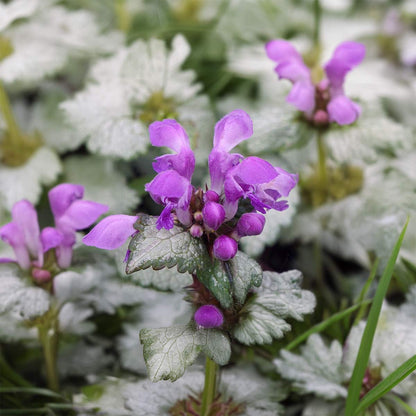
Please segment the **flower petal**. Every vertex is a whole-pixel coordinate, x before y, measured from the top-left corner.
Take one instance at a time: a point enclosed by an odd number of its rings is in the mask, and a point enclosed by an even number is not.
[[[30,254],[33,258],[37,258],[41,252],[41,248],[39,242],[40,233],[37,213],[33,205],[28,200],[22,200],[13,205],[12,213],[13,222],[18,226],[24,238],[24,242]]]
[[[178,153],[185,148],[190,150],[190,145],[188,136],[186,132],[180,124],[176,120],[170,119],[166,119],[162,121],[156,121],[150,124],[149,129],[149,133],[150,141],[153,146],[162,147],[167,147],[173,150]]]
[[[313,110],[315,106],[315,90],[314,86],[311,81],[307,80],[299,81],[294,84],[286,100],[297,108],[302,111],[308,112]]]
[[[44,252],[45,252],[60,245],[63,241],[64,237],[63,233],[59,230],[55,228],[51,227],[47,227],[42,230],[40,237],[42,245],[43,251]]]
[[[360,106],[354,102],[344,95],[339,95],[331,100],[328,105],[327,108],[330,119],[330,121],[334,121],[340,125],[345,125],[353,123],[359,116],[361,112]]]
[[[234,110],[225,116],[216,124],[215,128],[213,144],[215,149],[227,152],[236,146],[236,145],[252,136],[253,132],[253,124],[249,115],[244,110]]]
[[[165,204],[169,201],[175,205],[179,205],[184,209],[189,203],[193,189],[189,180],[173,170],[169,170],[160,173],[149,183],[145,185],[145,190],[149,193],[156,203],[161,204]]]
[[[72,228],[74,230],[80,230],[88,227],[94,223],[100,216],[108,210],[108,206],[103,204],[97,203],[92,201],[76,200],[67,208],[64,214],[58,219],[57,224],[58,228],[61,226]]]
[[[111,250],[122,246],[129,237],[136,232],[133,226],[138,218],[137,216],[119,215],[114,215],[105,218],[96,225],[83,239],[83,243],[88,246],[94,246],[103,249]]]
[[[51,189],[48,194],[49,199],[52,212],[55,218],[55,220],[64,214],[68,208],[74,201],[82,198],[84,194],[84,187],[80,185],[71,184],[67,183],[63,183]]]
[[[0,238],[12,247],[15,253],[16,259],[18,264],[24,269],[28,269],[30,266],[30,258],[29,253],[26,247],[25,242],[24,235],[16,223],[12,222],[6,224],[0,228]]]
[[[342,87],[346,74],[363,60],[366,53],[365,46],[360,43],[354,42],[342,42],[336,49],[331,59],[327,63],[324,68],[331,85],[331,88],[338,89]]]

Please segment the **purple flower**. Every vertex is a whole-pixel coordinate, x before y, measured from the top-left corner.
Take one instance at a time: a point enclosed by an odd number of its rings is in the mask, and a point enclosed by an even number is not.
[[[84,189],[81,185],[77,185],[65,183],[57,186],[50,190],[48,194],[51,208],[55,221],[55,227],[64,237],[56,249],[56,253],[58,265],[62,268],[69,268],[72,258],[72,248],[75,242],[76,231],[81,230],[90,226],[104,213],[108,210],[108,206],[95,202],[82,200]]]
[[[355,103],[345,96],[343,86],[346,74],[363,60],[365,55],[365,46],[356,42],[343,42],[336,49],[331,59],[324,67],[326,78],[317,84],[313,83],[310,69],[305,65],[301,56],[288,41],[279,39],[270,41],[266,45],[266,52],[269,58],[278,63],[275,70],[279,77],[291,81],[293,86],[286,100],[296,106],[299,110],[303,111],[308,119],[313,120],[316,124],[321,125],[326,121],[335,122],[341,125],[352,124],[360,114],[360,107]],[[327,119],[321,112],[327,112]]]
[[[265,218],[262,214],[251,212],[253,213],[244,213],[240,218],[237,224],[237,233],[239,237],[259,235],[263,230],[265,223]]]
[[[191,213],[188,211],[193,190],[193,187],[190,182],[186,177],[182,176],[175,170],[168,170],[160,173],[153,179],[153,181],[145,185],[145,189],[150,195],[156,203],[165,205],[165,207],[158,219],[157,224],[157,229],[165,228],[170,230],[173,226],[173,219],[171,213],[174,209],[178,218],[184,225],[191,225]]]
[[[218,327],[222,325],[224,320],[223,314],[221,312],[216,306],[212,305],[203,305],[195,312],[194,317],[195,321],[198,326],[205,328],[213,328]]]
[[[115,249],[123,245],[127,239],[135,233],[134,224],[138,218],[137,216],[120,215],[113,215],[105,218],[101,221],[83,238],[83,242],[85,245],[98,247],[98,248],[110,250]]]
[[[0,237],[13,248],[16,259],[0,259],[0,262],[17,262],[22,269],[28,270],[33,266],[42,267],[44,259],[42,254],[61,243],[63,239],[63,234],[49,226],[40,232],[36,210],[28,200],[23,200],[16,203],[12,209],[12,221],[0,228]]]
[[[289,204],[284,200],[277,200],[283,197],[287,197],[296,184],[298,179],[297,175],[291,174],[280,168],[272,166],[269,162],[257,157],[248,157],[228,172],[224,183],[226,218],[229,219],[234,217],[238,207],[238,203],[241,198],[248,198],[255,209],[261,213],[265,213],[267,209],[274,209],[280,211],[287,209]]]
[[[209,168],[211,180],[211,190],[218,194],[221,194],[225,176],[228,170],[240,162],[243,156],[239,154],[231,154],[228,152],[236,146],[236,145],[252,136],[253,130],[252,121],[247,113],[242,110],[235,110],[222,118],[216,125],[214,135],[213,148],[209,156]]]
[[[72,257],[72,248],[75,243],[75,232],[91,225],[101,215],[109,208],[103,204],[81,200],[85,189],[81,185],[62,184],[55,187],[49,191],[50,206],[55,220],[55,227],[46,227],[40,232],[36,210],[30,202],[26,200],[19,201],[12,207],[12,221],[0,228],[0,237],[13,248],[17,260],[0,258],[0,262],[16,261],[24,269],[36,268],[35,278],[45,279],[46,274],[41,270],[44,262],[44,253],[55,248],[58,265],[62,268],[69,267]]]
[[[226,235],[220,235],[215,241],[213,245],[213,250],[214,256],[220,260],[224,261],[228,261],[236,255],[238,249],[238,245],[236,241],[232,238]]]
[[[149,134],[152,145],[158,147],[168,147],[177,153],[160,156],[156,158],[153,167],[156,172],[162,172],[168,170],[174,170],[190,181],[195,167],[195,157],[190,145],[188,136],[182,126],[175,120],[168,119],[164,119],[166,120],[153,122],[149,127]]]
[[[225,212],[224,208],[220,203],[209,201],[205,203],[202,213],[204,222],[211,230],[216,231],[221,225],[225,219]]]

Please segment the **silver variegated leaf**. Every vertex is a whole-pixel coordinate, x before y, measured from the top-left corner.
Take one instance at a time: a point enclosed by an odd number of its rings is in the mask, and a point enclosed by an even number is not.
[[[300,285],[302,278],[302,274],[296,270],[284,273],[264,272],[262,285],[254,296],[244,307],[240,313],[240,320],[233,330],[234,337],[244,344],[248,345],[270,343],[273,338],[281,338],[291,327],[285,318],[293,318],[297,320],[302,320],[304,315],[312,312],[315,306],[316,302],[314,295],[310,292],[301,289]]]
[[[12,312],[21,317],[21,319],[26,320],[32,319],[40,316],[48,311],[50,304],[50,295],[43,289],[28,285],[23,279],[17,275],[17,269],[12,266],[2,265],[0,272],[1,281],[0,290],[0,314],[8,312]]]
[[[306,345],[301,348],[301,355],[294,354],[284,350],[281,353],[281,358],[273,360],[279,372],[283,377],[292,381],[295,388],[302,393],[313,393],[320,397],[332,400],[341,397],[346,397],[347,393],[347,389],[343,384],[345,380],[342,361],[343,357],[343,352],[341,344],[337,341],[333,341],[330,346],[327,347],[319,334],[314,334],[309,337]]]
[[[229,261],[230,268],[232,276],[233,292],[235,299],[243,305],[248,292],[253,286],[258,287],[261,285],[262,279],[262,270],[259,264],[244,253],[239,251],[234,258]]]
[[[210,358],[222,365],[226,364],[230,358],[231,350],[230,343],[228,337],[220,331],[215,329],[196,329],[194,325],[192,323],[185,325],[179,325],[165,328],[151,329],[144,329],[140,331],[140,340],[143,346],[143,353],[149,377],[154,382],[162,380],[169,380],[174,381],[181,377],[184,373],[186,368],[192,364],[196,359],[201,351],[205,352]]]
[[[201,262],[208,258],[209,259],[207,251],[202,241],[191,236],[189,232],[180,227],[175,225],[172,229],[168,230],[164,228],[157,230],[156,225],[157,217],[145,215],[141,215],[135,226],[139,232],[133,237],[129,246],[130,254],[125,272],[130,273],[151,267],[156,270],[177,266],[178,271],[182,273],[187,272],[194,273]]]
[[[189,285],[192,284],[192,278],[190,274],[184,273],[180,273],[174,268],[169,269],[155,270],[151,268],[150,268],[136,272],[127,276],[128,281],[146,288],[153,288],[160,291],[171,291],[176,292]]]
[[[226,263],[216,259],[212,259],[205,263],[202,263],[203,267],[200,267],[197,272],[197,277],[210,291],[216,298],[220,302],[222,307],[227,309],[227,308],[231,307],[232,301],[232,275]]]

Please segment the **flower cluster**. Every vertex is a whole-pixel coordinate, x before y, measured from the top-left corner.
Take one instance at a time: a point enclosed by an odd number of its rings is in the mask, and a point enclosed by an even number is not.
[[[235,110],[224,117],[216,124],[212,149],[208,160],[211,183],[211,187],[205,190],[192,186],[191,180],[195,165],[195,157],[190,145],[187,133],[177,121],[169,119],[152,123],[149,127],[150,140],[153,146],[170,148],[175,153],[157,157],[152,167],[158,174],[145,188],[156,203],[161,204],[164,208],[157,222],[157,228],[171,229],[176,221],[189,230],[193,237],[205,237],[209,252],[222,261],[227,261],[234,257],[238,248],[237,242],[241,237],[260,234],[265,224],[264,214],[270,209],[282,211],[288,208],[288,202],[281,197],[287,197],[297,182],[297,175],[289,173],[278,167],[273,167],[268,161],[255,157],[244,157],[238,153],[229,153],[236,145],[252,136],[253,132],[252,122],[248,114],[241,110]],[[137,216],[117,215],[105,218],[83,240],[85,244],[107,249],[118,248],[134,232],[133,225]],[[237,214],[240,202],[244,200],[248,201],[247,207]]]
[[[332,57],[323,68],[327,76],[315,84],[310,69],[306,66],[301,56],[289,41],[280,39],[270,41],[266,45],[266,52],[269,58],[277,63],[275,70],[279,77],[291,81],[293,86],[286,100],[304,113],[307,119],[318,125],[326,125],[330,122],[335,122],[341,125],[351,124],[357,119],[361,111],[359,106],[345,95],[343,86],[346,74],[363,60],[365,55],[365,46],[359,43],[350,41],[341,43],[335,50]]]
[[[51,277],[51,273],[45,259],[48,252],[53,249],[56,257],[56,264],[60,269],[69,267],[72,259],[72,251],[76,238],[76,231],[86,228],[93,224],[102,214],[108,210],[107,206],[96,202],[82,200],[84,189],[81,185],[63,183],[51,189],[48,195],[51,209],[54,217],[55,227],[46,227],[40,231],[37,213],[33,205],[27,200],[18,201],[12,208],[12,221],[6,224],[0,228],[0,238],[13,248],[16,259],[0,258],[1,263],[16,262],[23,270],[30,270],[33,278],[39,282],[47,282]]]

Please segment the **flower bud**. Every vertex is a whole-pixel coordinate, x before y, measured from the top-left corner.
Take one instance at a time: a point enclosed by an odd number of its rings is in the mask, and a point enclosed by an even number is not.
[[[240,237],[249,236],[259,235],[263,230],[265,223],[265,217],[261,214],[252,212],[254,213],[246,213],[242,215],[237,224],[237,232]]]
[[[205,204],[202,213],[203,213],[204,223],[211,229],[215,231],[221,226],[225,219],[225,211],[224,207],[220,204],[215,202],[210,201]]]
[[[206,202],[210,201],[214,202],[218,202],[219,200],[219,196],[215,191],[209,190],[204,194],[204,201]]]
[[[193,215],[195,221],[200,222],[204,221],[203,220],[203,215],[201,211],[196,211]]]
[[[222,325],[224,320],[223,316],[220,310],[216,306],[212,305],[203,305],[195,312],[194,317],[195,321],[197,325],[205,328],[213,328],[218,327]]]
[[[35,280],[36,282],[40,283],[44,283],[48,282],[51,278],[51,273],[47,270],[36,268],[35,267],[32,271],[32,276]]]
[[[327,112],[323,110],[319,110],[314,114],[313,119],[314,123],[317,125],[324,125],[328,124],[329,120],[329,117]]]
[[[190,232],[193,237],[200,238],[203,234],[203,229],[200,225],[194,224],[190,227]]]
[[[228,236],[224,235],[220,235],[215,241],[213,246],[213,250],[214,256],[220,260],[225,261],[229,260],[236,255],[238,249],[238,245],[236,241]]]

